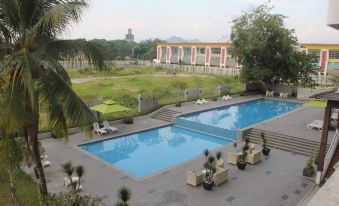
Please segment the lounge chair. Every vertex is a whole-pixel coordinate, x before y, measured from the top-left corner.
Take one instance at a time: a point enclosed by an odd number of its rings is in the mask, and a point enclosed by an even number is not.
[[[306,125],[307,128],[310,129],[315,129],[319,131],[320,131],[324,128],[323,127],[324,122],[321,120],[314,120],[314,121]]]
[[[228,95],[227,96],[223,96],[222,100],[227,101],[225,102],[232,100],[232,97]]]
[[[208,104],[209,102],[207,100],[203,99],[201,100],[203,104]]]
[[[216,173],[214,174],[212,179],[214,183],[214,185],[218,186],[219,185],[227,181],[228,180],[228,176],[229,168],[223,168],[217,167],[216,169]]]
[[[198,173],[194,171],[187,171],[187,184],[191,185],[195,187],[199,185],[203,182],[203,178],[204,174],[200,172],[201,173]]]
[[[280,96],[279,97],[283,99],[287,99],[288,97],[288,93],[280,93]]]
[[[336,111],[331,114],[331,118],[332,120],[337,121],[338,117],[338,111]]]
[[[199,98],[196,102],[197,105],[203,105],[205,103],[201,100]]]
[[[98,122],[94,122],[96,123],[93,123],[93,133],[96,133],[100,135],[107,134],[107,131],[105,129],[101,129]]]
[[[108,121],[103,121],[104,128],[103,126],[102,130],[103,129],[109,132],[113,133],[118,131],[117,128],[116,128],[112,126],[111,127]]]
[[[229,152],[228,153],[228,163],[231,164],[236,165],[239,159],[239,155],[237,153]]]

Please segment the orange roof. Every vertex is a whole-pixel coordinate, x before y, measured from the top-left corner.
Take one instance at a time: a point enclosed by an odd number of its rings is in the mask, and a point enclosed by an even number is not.
[[[225,47],[227,48],[232,47],[232,43],[159,43],[159,46],[173,46],[180,47],[178,46],[187,47],[194,47],[192,46],[199,47]]]

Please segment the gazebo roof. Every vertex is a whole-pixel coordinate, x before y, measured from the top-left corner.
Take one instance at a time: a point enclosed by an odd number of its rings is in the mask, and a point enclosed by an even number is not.
[[[311,97],[309,98],[322,99],[330,101],[339,101],[339,94],[338,90],[335,89],[327,91],[312,95],[313,96],[309,96]]]

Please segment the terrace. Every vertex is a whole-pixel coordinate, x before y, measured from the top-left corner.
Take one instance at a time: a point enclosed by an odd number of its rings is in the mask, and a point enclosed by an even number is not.
[[[132,189],[133,197],[131,201],[131,205],[243,205],[295,205],[303,199],[315,186],[314,180],[302,176],[302,171],[307,160],[307,155],[303,155],[294,150],[282,149],[272,148],[271,154],[256,165],[248,165],[245,171],[241,171],[235,166],[225,164],[230,168],[228,181],[214,188],[212,192],[205,191],[202,186],[193,187],[186,184],[186,170],[201,170],[204,157],[200,156],[142,179],[137,179],[121,170],[93,156],[89,155],[78,149],[76,145],[89,141],[88,135],[84,133],[78,133],[70,136],[69,141],[66,145],[63,140],[50,138],[41,140],[49,158],[53,165],[45,169],[49,190],[53,192],[67,191],[63,184],[64,174],[61,169],[60,165],[68,161],[83,165],[86,171],[82,184],[84,188],[83,194],[97,195],[102,198],[104,203],[109,204],[115,201],[116,190],[121,186],[126,186]],[[303,107],[296,110],[252,126],[253,128],[299,138],[309,141],[320,142],[321,132],[309,130],[304,125],[315,119],[323,119],[323,109]],[[143,130],[170,124],[170,122],[152,118],[153,114],[135,118],[134,124],[128,125],[114,122],[114,126],[120,131],[116,134],[107,136],[109,138]],[[198,105],[187,103],[181,107],[167,106],[166,109],[179,113],[194,112],[220,107],[231,104],[256,99],[258,95],[244,96],[235,97],[231,102],[213,101],[206,105]],[[219,149],[226,156],[229,151],[235,151],[231,143]],[[104,138],[94,135],[92,141]]]

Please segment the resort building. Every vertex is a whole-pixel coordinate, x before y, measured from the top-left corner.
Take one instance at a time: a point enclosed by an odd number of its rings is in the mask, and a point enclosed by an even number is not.
[[[335,74],[339,74],[339,44],[302,44],[300,49],[306,53],[314,55],[318,62],[319,62],[320,70],[321,73],[326,74],[332,75]]]
[[[239,67],[236,60],[231,56],[232,43],[160,43],[157,48],[157,60],[159,63],[170,64],[175,64],[196,65],[209,67],[210,66],[218,67],[222,68],[233,67]]]
[[[165,64],[173,64],[196,65],[208,67],[210,66],[214,67],[227,68],[240,68],[241,66],[237,63],[236,59],[232,57],[231,53],[232,47],[232,43],[160,43],[157,47],[157,62]],[[339,74],[339,44],[301,44],[300,47],[303,52],[314,55],[318,62],[320,67],[320,72],[323,74]]]

